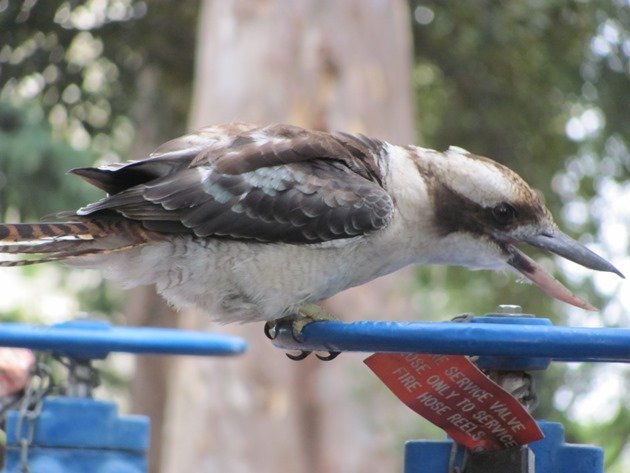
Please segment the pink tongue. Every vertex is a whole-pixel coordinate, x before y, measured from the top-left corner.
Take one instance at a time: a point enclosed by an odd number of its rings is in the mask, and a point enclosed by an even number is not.
[[[556,279],[545,271],[539,264],[520,251],[516,250],[519,254],[518,256],[524,260],[529,266],[527,271],[519,269],[522,274],[538,286],[544,292],[557,299],[580,308],[591,311],[597,311],[598,309],[572,293]]]

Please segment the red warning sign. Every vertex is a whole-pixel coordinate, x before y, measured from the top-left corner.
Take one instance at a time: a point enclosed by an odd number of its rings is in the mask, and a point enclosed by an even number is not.
[[[364,362],[390,389],[399,399],[416,412],[444,430],[456,442],[474,451],[487,451],[523,445],[543,438],[543,434],[533,418],[515,398],[487,377],[465,356],[416,354],[387,354],[379,353],[368,357]]]

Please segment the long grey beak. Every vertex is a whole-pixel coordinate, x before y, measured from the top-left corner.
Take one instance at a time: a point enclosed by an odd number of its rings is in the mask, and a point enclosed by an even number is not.
[[[613,272],[623,278],[623,274],[607,261],[591,251],[583,245],[555,228],[553,231],[538,235],[522,237],[518,240],[552,252],[588,268],[601,271]],[[545,292],[555,298],[583,309],[593,311],[598,310],[589,303],[573,294],[557,280],[545,271],[543,267],[530,258],[514,246],[510,244],[505,247],[508,257],[506,262]]]
[[[599,271],[611,272],[616,274],[623,278],[626,278],[621,272],[610,263],[564,233],[557,229],[552,232],[526,237],[521,240],[536,247],[550,251],[569,260],[588,268]]]

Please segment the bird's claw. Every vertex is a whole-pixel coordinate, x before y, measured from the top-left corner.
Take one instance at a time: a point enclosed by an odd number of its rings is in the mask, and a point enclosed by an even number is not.
[[[330,361],[334,360],[337,356],[339,356],[341,352],[335,351],[330,351],[329,350],[328,355],[324,355],[316,354],[316,356],[319,360],[324,361]]]
[[[281,319],[265,322],[263,330],[265,335],[268,339],[273,340],[277,337],[278,333],[278,327],[280,324],[290,322],[290,321],[285,318]],[[292,353],[284,353],[288,358],[294,361],[299,361],[304,359],[310,355],[312,351],[302,350],[294,354]],[[297,337],[293,325],[292,335],[295,340],[299,342],[300,341]]]
[[[288,358],[294,361],[300,361],[304,359],[309,356],[312,352],[307,350],[303,350],[298,353],[294,354],[290,353],[284,353]],[[322,355],[318,353],[315,355],[319,360],[324,361],[331,361],[335,359],[341,352],[333,351],[329,351],[327,355]]]
[[[320,320],[330,320],[335,318],[319,307],[315,305],[307,305],[300,309],[297,314],[266,322],[264,326],[264,335],[272,341],[277,337],[281,325],[286,324],[290,324],[292,337],[297,342],[302,342],[301,333],[304,327],[310,323]],[[302,350],[297,353],[285,353],[288,358],[295,361],[299,361],[304,359],[310,355],[313,351]],[[326,355],[320,354],[316,354],[317,358],[322,361],[332,361],[341,353],[336,351],[329,351]]]
[[[277,334],[277,322],[275,321],[269,321],[265,322],[263,330],[265,335],[269,340],[273,340],[276,338]]]
[[[285,353],[286,356],[290,359],[294,361],[300,361],[304,359],[309,356],[312,352],[307,350],[303,350],[295,354],[289,353]],[[319,358],[319,355],[316,356]]]

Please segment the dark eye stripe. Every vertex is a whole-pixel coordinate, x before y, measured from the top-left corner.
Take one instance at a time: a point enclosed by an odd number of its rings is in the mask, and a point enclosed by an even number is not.
[[[450,233],[463,231],[479,235],[490,234],[499,227],[503,231],[509,230],[517,226],[539,221],[545,214],[544,208],[538,203],[530,204],[520,203],[515,205],[504,203],[488,208],[480,205],[457,192],[444,184],[434,181],[431,190],[435,203],[435,223],[441,234],[445,235]],[[496,217],[497,212],[502,214],[505,210],[505,221]],[[496,210],[501,204],[506,204],[506,209]],[[510,216],[513,210],[514,216]]]

